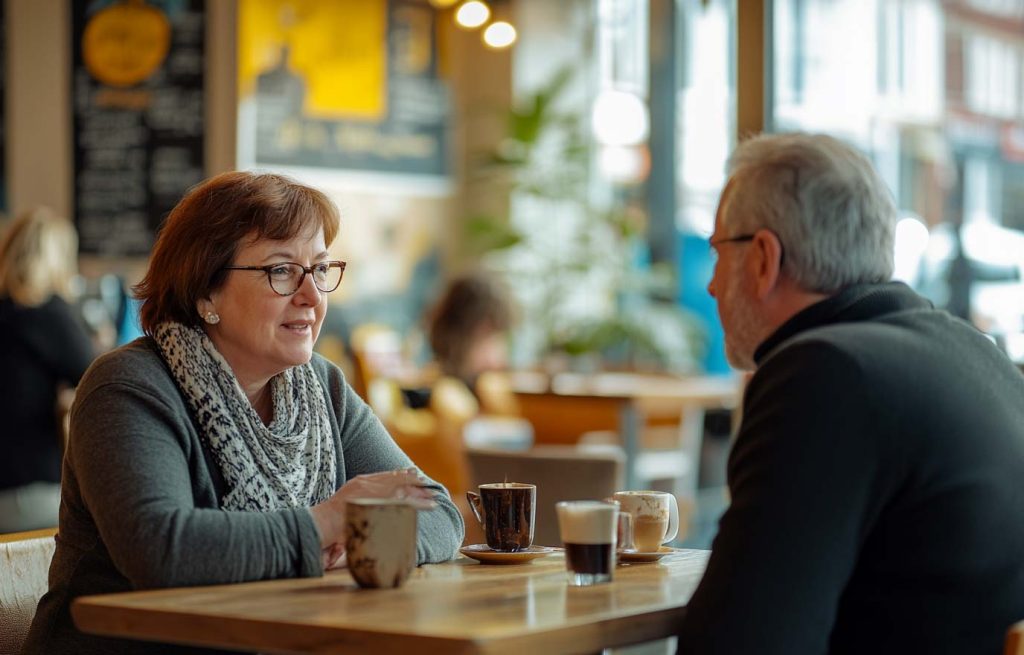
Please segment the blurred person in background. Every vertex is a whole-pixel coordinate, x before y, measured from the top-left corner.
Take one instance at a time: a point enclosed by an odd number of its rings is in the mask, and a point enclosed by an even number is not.
[[[3,373],[0,377],[0,452],[0,533],[57,526],[60,497],[61,461],[64,437],[60,402],[66,391],[76,386],[95,355],[89,335],[70,304],[72,280],[76,274],[77,236],[71,222],[41,207],[22,214],[9,225],[0,242],[0,359],[3,363]]]
[[[708,291],[717,301],[730,363],[753,373],[744,396],[742,421],[728,460],[730,505],[720,522],[705,575],[689,603],[678,642],[680,653],[999,654],[1006,629],[1024,616],[1024,386],[1024,379],[1003,353],[971,325],[941,310],[892,277],[896,211],[889,191],[863,154],[829,136],[793,134],[752,137],[733,152],[710,243],[718,258]]]
[[[428,332],[430,345],[443,374],[460,380],[472,391],[476,391],[477,382],[482,373],[506,369],[508,365],[508,331],[512,327],[514,318],[513,304],[507,291],[497,279],[481,271],[475,271],[453,278],[428,316]]]
[[[313,577],[343,563],[345,502],[353,498],[400,498],[430,510],[419,514],[417,548],[419,564],[451,559],[463,539],[463,521],[442,486],[426,478],[396,445],[367,405],[354,393],[338,368],[312,351],[326,311],[327,295],[339,286],[345,263],[331,260],[328,249],[340,229],[337,209],[324,194],[281,175],[234,172],[217,176],[192,189],[168,216],[152,253],[148,272],[137,288],[144,336],[101,357],[83,378],[72,410],[58,541],[50,572],[50,589],[40,603],[23,653],[187,653],[192,649],[88,636],[75,629],[69,611],[74,598],[83,594],[292,577]]]

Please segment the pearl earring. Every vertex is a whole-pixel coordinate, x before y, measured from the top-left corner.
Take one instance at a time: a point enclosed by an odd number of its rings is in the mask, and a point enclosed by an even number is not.
[[[216,313],[212,311],[208,311],[204,316],[205,321],[209,324],[213,325],[220,322],[220,316]]]

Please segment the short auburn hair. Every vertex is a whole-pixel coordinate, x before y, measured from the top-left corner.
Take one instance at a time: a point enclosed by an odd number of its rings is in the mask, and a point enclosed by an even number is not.
[[[133,288],[136,296],[141,301],[140,320],[143,331],[151,335],[160,323],[172,321],[192,326],[201,325],[196,303],[223,285],[226,275],[225,266],[231,265],[240,245],[262,239],[285,240],[322,228],[326,245],[330,245],[338,234],[340,220],[337,208],[325,194],[283,175],[237,171],[217,175],[193,187],[171,211],[161,229],[151,256],[147,273],[141,282]]]

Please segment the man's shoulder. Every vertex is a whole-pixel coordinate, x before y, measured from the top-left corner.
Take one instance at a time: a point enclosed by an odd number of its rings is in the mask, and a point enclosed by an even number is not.
[[[874,320],[839,323],[807,329],[782,343],[763,360],[751,382],[751,389],[759,398],[785,404],[797,403],[806,408],[814,398],[828,405],[826,398],[837,396],[856,397],[862,407],[872,407],[887,416],[900,411],[912,409],[936,416],[967,411],[962,397],[979,389],[994,389],[985,396],[984,403],[1017,402],[1024,397],[1024,379],[1003,353],[986,337],[973,327],[943,311],[922,309],[894,313]]]
[[[909,365],[901,358],[911,349],[922,349],[913,332],[885,322],[856,322],[813,327],[795,335],[775,348],[760,364],[751,381],[745,402],[752,404],[766,402],[775,408],[794,406],[813,412],[839,412],[834,399],[841,397],[850,401],[849,408],[858,416],[864,407],[890,399],[889,389],[902,385],[901,380],[918,374],[913,364]]]
[[[763,363],[773,360],[786,361],[808,352],[821,356],[830,355],[829,365],[844,361],[865,369],[880,367],[888,368],[893,359],[905,360],[916,353],[926,360],[941,352],[951,356],[961,351],[975,351],[991,349],[992,345],[972,327],[942,311],[926,308],[915,308],[884,315],[870,320],[842,322],[813,327],[801,332],[779,345]]]

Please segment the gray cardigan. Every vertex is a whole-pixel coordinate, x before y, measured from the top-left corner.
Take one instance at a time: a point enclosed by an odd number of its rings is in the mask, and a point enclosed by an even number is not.
[[[64,464],[59,533],[49,577],[49,591],[40,602],[23,654],[195,652],[177,647],[92,637],[77,631],[70,618],[70,604],[76,596],[150,588],[228,583],[277,578],[322,576],[320,537],[307,507],[263,513],[227,511],[219,507],[226,485],[170,372],[151,338],[143,337],[98,359],[82,379],[71,414],[71,434]],[[345,381],[339,369],[316,354],[311,361],[325,390],[336,445],[339,486],[356,475],[411,466],[411,460],[399,449],[374,414]],[[432,484],[439,492],[437,509],[419,513],[418,561],[425,564],[453,558],[465,532],[461,516],[439,484]]]

